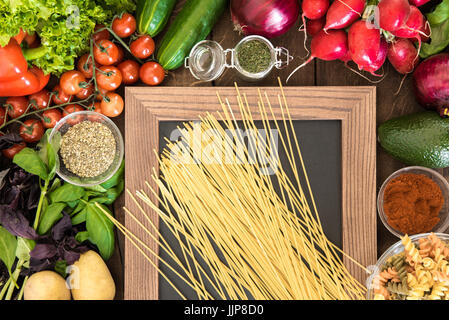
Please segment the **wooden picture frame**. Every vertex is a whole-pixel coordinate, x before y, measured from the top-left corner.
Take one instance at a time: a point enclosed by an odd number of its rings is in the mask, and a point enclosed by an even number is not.
[[[374,264],[377,258],[376,213],[376,87],[283,87],[293,120],[340,120],[342,133],[342,242],[344,251],[365,266]],[[154,166],[158,171],[157,158],[154,150],[159,150],[159,122],[164,121],[185,121],[196,120],[207,112],[213,113],[222,110],[217,98],[217,91],[223,99],[228,98],[232,107],[239,115],[235,87],[126,87],[125,155],[126,159],[125,178],[126,188],[133,192],[140,189],[145,189],[145,180],[151,183],[150,175]],[[158,299],[158,272],[133,246],[130,242],[125,241],[124,275],[124,299]],[[125,215],[125,225],[147,243],[153,250],[158,251],[157,243],[144,233],[129,216]],[[244,87],[239,89],[241,93],[245,93],[254,114],[258,114],[257,106],[258,92],[257,87]],[[266,92],[272,103],[276,117],[281,117],[277,97],[280,92],[280,87],[263,87],[262,93]],[[366,274],[358,267],[344,258],[345,263],[352,274],[360,281],[365,284]],[[138,209],[127,193],[125,197],[125,205],[132,213],[138,213]],[[158,225],[157,213],[151,214],[154,223]]]

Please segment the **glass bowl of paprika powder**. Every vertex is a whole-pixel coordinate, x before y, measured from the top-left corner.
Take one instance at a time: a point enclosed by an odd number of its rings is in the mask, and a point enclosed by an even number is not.
[[[382,185],[379,192],[377,200],[377,206],[379,217],[387,229],[393,234],[400,237],[406,234],[411,235],[430,232],[440,233],[445,232],[449,225],[449,184],[443,176],[434,170],[418,166],[413,166],[400,169],[389,176]]]

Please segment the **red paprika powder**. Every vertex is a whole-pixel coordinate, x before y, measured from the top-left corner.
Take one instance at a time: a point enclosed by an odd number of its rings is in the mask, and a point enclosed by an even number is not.
[[[428,232],[440,221],[439,213],[444,204],[444,200],[442,192],[439,186],[430,178],[422,174],[403,174],[389,181],[384,193],[384,211],[386,215],[388,224],[395,229],[405,234],[409,235]]]

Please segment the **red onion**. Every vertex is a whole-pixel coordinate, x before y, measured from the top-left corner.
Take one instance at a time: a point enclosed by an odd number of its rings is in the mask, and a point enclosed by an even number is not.
[[[413,75],[414,80],[415,94],[418,101],[424,108],[437,110],[440,114],[444,114],[444,109],[449,107],[449,53],[441,53],[428,58],[419,64]]]
[[[280,36],[290,29],[297,20],[299,16],[300,7],[298,0],[231,0],[231,6],[230,4],[232,19],[237,29],[242,31],[246,35],[254,34],[263,36],[269,38]]]

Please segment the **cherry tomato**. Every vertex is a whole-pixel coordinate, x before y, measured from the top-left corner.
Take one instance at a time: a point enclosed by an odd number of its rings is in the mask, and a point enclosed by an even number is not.
[[[90,55],[89,54],[85,54],[78,60],[77,67],[78,71],[79,71],[83,74],[85,78],[92,78],[93,74],[93,70],[92,59]]]
[[[98,86],[104,89],[105,90],[110,91],[114,90],[118,88],[122,82],[122,75],[118,68],[117,68],[113,66],[102,66],[97,73],[96,76]]]
[[[68,71],[63,74],[61,76],[59,84],[61,89],[68,95],[75,95],[81,91],[83,87],[79,84],[86,82],[86,79],[83,74],[79,71],[71,70],[73,71]]]
[[[70,102],[72,98],[72,96],[65,93],[61,88],[59,84],[58,84],[52,89],[53,93],[52,100],[54,104],[58,105],[60,104],[64,104]]]
[[[104,89],[100,87],[98,87],[98,94],[96,96],[96,100],[98,101],[102,101],[104,97],[109,91]]]
[[[128,37],[134,33],[136,29],[136,19],[132,15],[128,13],[124,13],[121,18],[118,17],[113,20],[112,25],[112,29],[118,37],[124,38]]]
[[[86,99],[93,94],[94,90],[94,85],[91,81],[91,83],[87,84],[87,86],[80,91],[76,96],[78,99],[82,100]]]
[[[99,102],[96,102],[92,103],[92,104],[89,109],[91,110],[89,111],[99,112],[97,113],[102,113],[101,107],[101,103]]]
[[[94,42],[97,42],[101,40],[109,40],[110,36],[110,34],[108,30],[106,29],[103,30],[98,32],[98,30],[105,28],[105,25],[101,24],[97,24],[94,29],[94,33],[92,34],[92,38]]]
[[[63,108],[63,115],[61,116],[65,117],[70,114],[76,112],[84,111],[85,110],[82,106],[74,104],[71,104]],[[82,121],[83,120],[83,116],[82,115],[78,115],[67,119],[67,123],[71,125],[74,125]]]
[[[32,105],[33,108],[38,109],[44,109],[46,108],[51,104],[50,93],[45,89],[42,90],[29,96],[29,100]]]
[[[112,41],[108,40],[100,40],[94,44],[93,52],[95,61],[102,65],[112,65],[118,61],[119,56],[119,52],[118,48]]]
[[[49,109],[51,110],[47,110],[42,113],[43,120],[42,121],[44,127],[47,128],[54,128],[56,124],[62,117],[62,116],[61,112],[57,109]]]
[[[103,115],[110,117],[115,117],[121,114],[124,108],[124,103],[123,99],[119,94],[111,92],[107,93],[105,98],[101,101],[101,110]]]
[[[44,128],[41,121],[36,119],[27,119],[21,126],[19,130],[19,133],[23,140],[26,142],[32,143],[37,142],[41,139],[44,133]]]
[[[5,107],[6,106],[8,111],[8,115],[13,119],[19,117],[25,113],[28,107],[29,102],[27,98],[23,96],[21,97],[9,97],[6,101]]]
[[[5,108],[0,107],[0,126],[4,124],[4,123],[7,119],[7,117],[6,113]]]
[[[15,144],[11,147],[7,149],[3,149],[2,152],[2,153],[5,157],[9,159],[13,159],[16,154],[26,147],[26,143],[24,142],[20,142],[22,143]]]
[[[139,72],[140,66],[136,61],[132,60],[126,60],[119,64],[117,67],[120,71],[122,75],[122,80],[124,84],[132,84],[138,81],[139,77]]]
[[[124,57],[125,57],[123,48],[119,46],[117,46],[119,53],[118,59],[116,63],[113,64],[116,65],[123,61]]]
[[[155,44],[153,39],[149,36],[147,35],[143,35],[138,38],[131,43],[130,48],[131,53],[136,57],[141,59],[145,59],[149,57],[153,54],[155,48]]]
[[[163,68],[159,63],[155,62],[145,62],[140,68],[139,74],[140,78],[145,84],[153,86],[158,85],[163,81],[165,76],[165,72]]]

